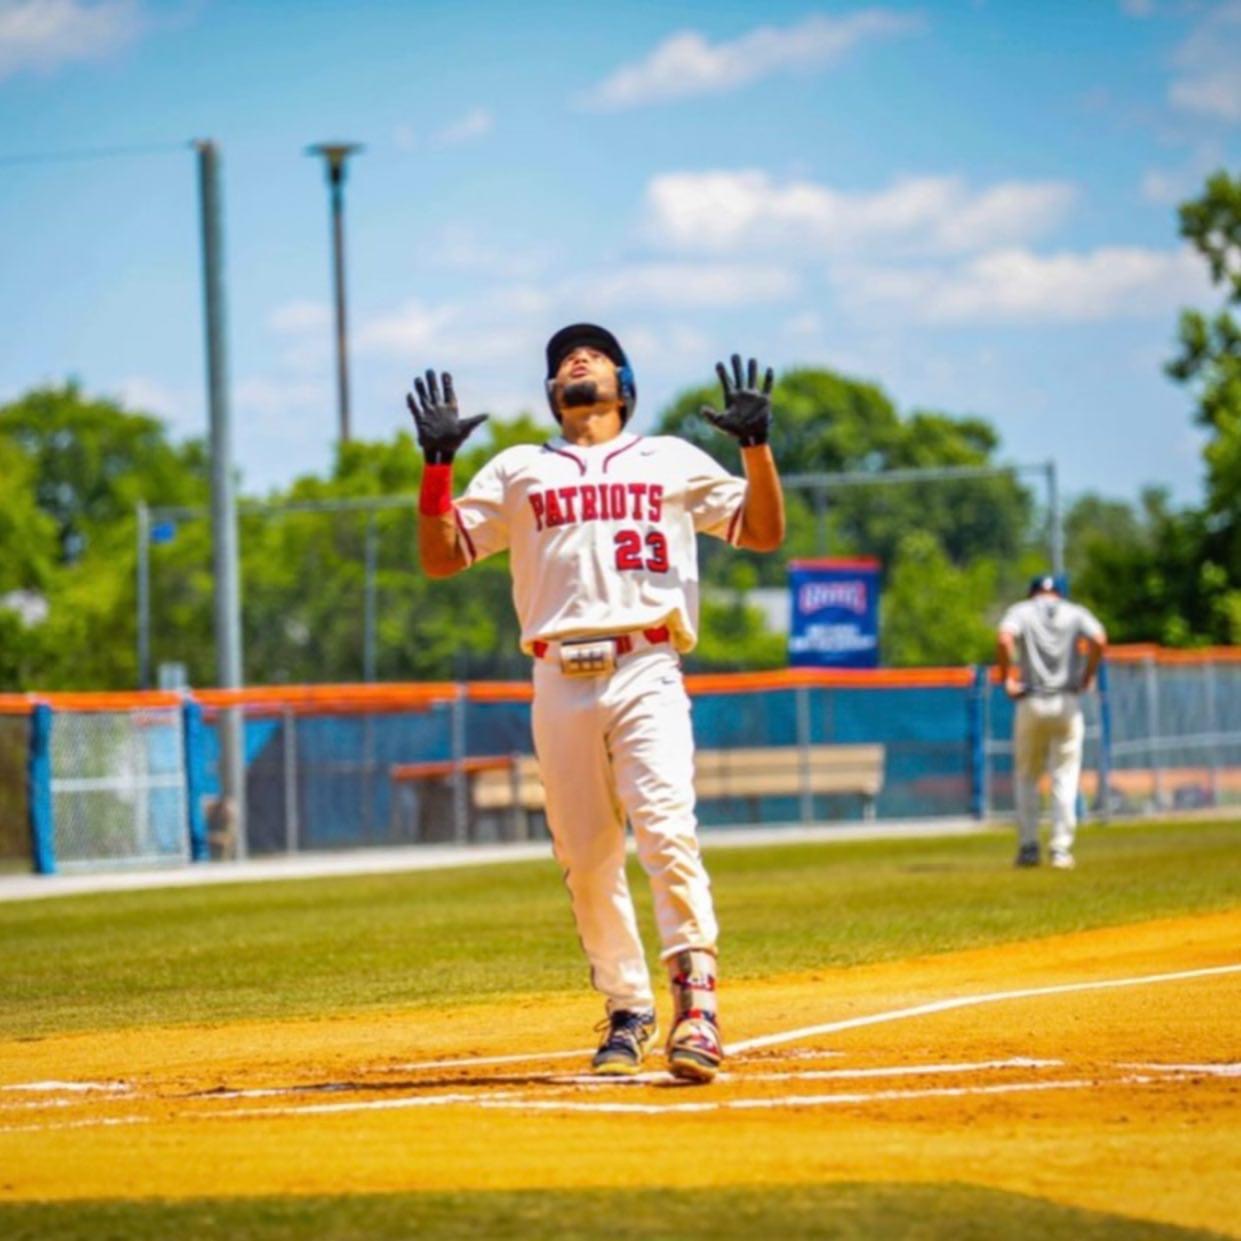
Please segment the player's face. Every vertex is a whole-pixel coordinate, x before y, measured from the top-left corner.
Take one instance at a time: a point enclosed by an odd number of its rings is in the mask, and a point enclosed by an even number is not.
[[[556,372],[556,385],[561,390],[568,385],[592,381],[596,386],[598,402],[616,402],[619,397],[615,364],[607,355],[588,346],[578,346],[565,356]]]

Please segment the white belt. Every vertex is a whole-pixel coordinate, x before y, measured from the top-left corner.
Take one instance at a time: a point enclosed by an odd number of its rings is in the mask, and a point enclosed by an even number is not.
[[[619,657],[644,647],[660,645],[671,641],[671,634],[667,626],[659,626],[612,635],[601,635],[561,641],[536,639],[532,644],[532,653],[536,659],[561,660],[564,646],[572,646],[578,643],[612,643],[615,656]]]

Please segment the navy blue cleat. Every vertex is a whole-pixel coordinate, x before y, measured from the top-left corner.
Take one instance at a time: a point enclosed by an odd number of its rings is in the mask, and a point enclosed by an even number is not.
[[[640,1072],[648,1044],[657,1037],[657,1016],[653,1011],[639,1012],[616,1010],[597,1028],[603,1032],[603,1038],[592,1060],[592,1071],[599,1076],[629,1076]]]

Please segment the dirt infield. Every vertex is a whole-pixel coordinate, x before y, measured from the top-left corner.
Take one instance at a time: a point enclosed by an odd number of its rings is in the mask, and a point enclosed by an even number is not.
[[[731,1054],[727,1073],[711,1087],[677,1086],[656,1059],[638,1080],[601,1082],[582,1075],[598,1007],[591,997],[526,997],[512,1004],[292,1022],[110,1031],[0,1043],[0,1200],[375,1193],[409,1190],[821,1184],[831,1182],[957,1182],[1039,1196],[1066,1205],[1241,1235],[1238,1024],[1241,995],[1241,911],[1142,924],[900,962],[726,985],[722,998]]]

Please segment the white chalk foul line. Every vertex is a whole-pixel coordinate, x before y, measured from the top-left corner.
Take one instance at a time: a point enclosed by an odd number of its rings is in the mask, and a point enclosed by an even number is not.
[[[753,1071],[742,1074],[721,1071],[714,1080],[718,1083],[731,1082],[749,1083],[800,1080],[806,1081],[917,1076],[1013,1069],[1033,1069],[1063,1067],[1064,1061],[1015,1057],[998,1060],[833,1070]],[[547,1081],[597,1089],[618,1086],[633,1086],[674,1083],[676,1079],[668,1071],[655,1071],[613,1078],[587,1075],[548,1075]]]
[[[819,1095],[789,1096],[761,1099],[744,1099],[656,1104],[556,1101],[536,1099],[476,1099],[476,1105],[484,1109],[658,1114],[665,1113],[696,1113],[725,1110],[753,1110],[794,1107],[846,1106],[882,1102],[1093,1088],[1100,1083],[1089,1079],[1010,1083],[989,1086],[928,1088],[919,1090],[896,1090]],[[1144,1085],[1157,1079],[1132,1075],[1121,1079],[1119,1084]]]
[[[325,1104],[314,1104],[292,1107],[276,1107],[252,1109],[239,1109],[207,1116],[212,1119],[248,1118],[270,1116],[296,1116],[347,1112],[393,1110],[450,1105],[459,1103],[476,1104],[480,1097],[476,1094],[455,1092],[439,1095],[406,1097],[398,1099],[386,1099],[347,1103]],[[491,1097],[501,1100],[522,1097],[507,1091]]]
[[[92,1092],[124,1093],[130,1090],[128,1084],[121,1082],[75,1082],[50,1080],[19,1083],[0,1084],[0,1091],[47,1092],[81,1093]]]
[[[403,1063],[392,1066],[394,1070],[405,1071],[414,1071],[521,1063],[588,1057],[594,1054],[595,1048],[591,1048],[571,1051],[556,1051],[510,1054],[487,1057],[471,1057]]]
[[[951,998],[911,1007],[883,1012],[759,1037],[728,1044],[728,1051],[733,1054],[872,1025],[929,1015],[972,1006],[1043,996],[1115,988],[1148,985],[1223,975],[1241,972],[1241,963],[1171,973],[1030,988]]]
[[[1118,1066],[1122,1068],[1145,1071],[1162,1072],[1177,1075],[1190,1075],[1213,1076],[1226,1078],[1241,1077],[1241,1063],[1230,1062],[1220,1063],[1187,1064],[1147,1063],[1125,1063]]]
[[[151,1117],[121,1117],[106,1118],[96,1117],[77,1120],[44,1124],[14,1125],[0,1126],[0,1134],[17,1133],[44,1132],[58,1130],[136,1125],[153,1123]]]

